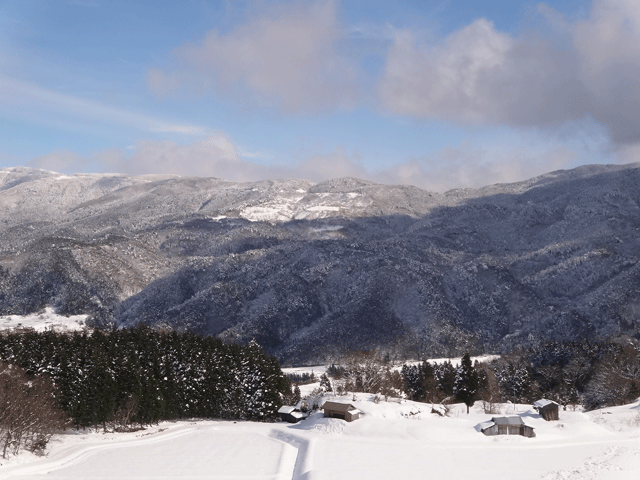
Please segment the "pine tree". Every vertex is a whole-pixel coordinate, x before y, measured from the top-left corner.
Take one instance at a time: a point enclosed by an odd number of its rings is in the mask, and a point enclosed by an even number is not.
[[[325,372],[324,372],[320,378],[320,383],[319,387],[324,390],[324,391],[329,393],[333,393],[333,387],[331,381]]]
[[[511,400],[514,404],[519,401],[526,401],[530,395],[531,389],[531,382],[527,366],[520,362],[513,362],[509,361],[507,365],[503,367],[497,367],[495,371],[498,383],[502,396]]]
[[[301,400],[301,392],[298,386],[299,385],[296,385],[293,390],[293,399],[294,405],[297,405]]]
[[[438,388],[443,396],[448,397],[454,394],[454,390],[456,370],[448,360],[440,364],[435,364],[435,372]]]
[[[479,381],[478,374],[472,364],[469,354],[465,353],[461,360],[460,366],[456,369],[456,374],[453,391],[456,399],[463,402],[467,407],[467,414],[469,414],[469,408],[474,404],[479,385]]]

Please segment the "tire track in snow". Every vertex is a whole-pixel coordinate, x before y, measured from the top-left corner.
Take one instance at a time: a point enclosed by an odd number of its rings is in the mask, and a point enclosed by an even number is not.
[[[290,433],[273,429],[269,435],[273,438],[288,444],[297,449],[297,455],[295,459],[295,464],[292,469],[292,474],[290,478],[293,480],[313,480],[316,476],[313,466],[313,460],[315,448],[315,439],[304,438]]]

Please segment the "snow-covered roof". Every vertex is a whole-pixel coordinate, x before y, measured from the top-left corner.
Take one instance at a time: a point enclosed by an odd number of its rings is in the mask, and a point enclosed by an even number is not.
[[[294,406],[286,406],[286,405],[279,408],[278,413],[289,414],[293,413],[296,409],[296,407]]]
[[[489,422],[484,422],[479,424],[480,430],[482,431],[486,430],[486,429],[494,426],[496,424],[492,421],[487,421]]]
[[[360,410],[356,409],[350,409],[349,412],[351,414],[360,414],[361,412]]]
[[[356,410],[357,409],[353,406],[354,405],[337,402],[327,401],[323,404],[322,409],[328,409],[333,411],[344,412]]]
[[[491,421],[493,422],[497,425],[524,425],[524,423],[521,417],[517,416],[511,416],[509,417],[493,417]]]
[[[537,408],[543,408],[549,405],[556,404],[554,405],[558,405],[557,403],[551,400],[545,399],[541,399],[533,403],[533,405]]]

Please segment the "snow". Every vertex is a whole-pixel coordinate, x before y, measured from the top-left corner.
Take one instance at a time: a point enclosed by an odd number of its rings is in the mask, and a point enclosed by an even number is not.
[[[208,420],[165,422],[141,432],[114,434],[91,432],[73,432],[55,437],[45,458],[26,453],[0,462],[0,477],[4,479],[56,479],[201,478],[298,480],[363,478],[368,480],[400,478],[461,479],[473,478],[479,480],[516,477],[523,480],[565,480],[569,479],[628,480],[637,478],[640,471],[640,403],[586,413],[578,411],[560,411],[560,421],[546,422],[528,405],[503,405],[500,414],[516,414],[535,429],[536,438],[513,436],[484,436],[477,427],[498,414],[485,414],[478,402],[467,416],[464,404],[451,405],[448,417],[431,414],[431,405],[397,400],[375,403],[372,395],[358,393],[355,401],[351,397],[325,397],[326,400],[349,401],[362,412],[360,419],[350,423],[331,418],[324,418],[319,411],[297,424],[236,422]]]
[[[278,411],[278,413],[291,414],[289,413],[295,412],[293,411],[297,408],[294,406],[282,406]]]
[[[445,362],[450,361],[454,367],[459,366],[461,361],[461,357],[456,357],[454,358],[443,358],[429,359],[428,361],[431,363],[435,363],[440,364]],[[499,355],[481,355],[483,356],[470,357],[472,363],[475,363],[476,360],[480,363],[488,363],[500,357]]]
[[[344,227],[340,225],[335,225],[331,226],[326,226],[315,228],[311,228],[311,231],[315,233],[328,232],[333,231],[337,231],[343,229]]]
[[[306,208],[308,209],[305,210],[314,212],[323,211],[340,211],[340,207],[335,206],[321,205],[315,205],[317,206],[313,206]]]
[[[44,312],[23,316],[16,315],[0,316],[0,330],[18,328],[31,328],[37,331],[44,331],[49,329],[64,330],[82,330],[85,326],[85,322],[88,315],[65,316],[56,314],[54,309],[50,307],[46,307]]]

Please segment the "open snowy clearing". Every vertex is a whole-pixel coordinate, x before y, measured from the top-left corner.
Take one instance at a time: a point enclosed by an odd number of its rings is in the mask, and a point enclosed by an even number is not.
[[[516,474],[519,479],[567,480],[572,479],[624,480],[637,479],[640,472],[640,403],[585,413],[561,410],[559,422],[545,422],[531,407],[524,405],[503,405],[501,414],[519,414],[527,424],[535,428],[536,437],[504,436],[487,437],[478,431],[478,424],[491,418],[477,405],[468,416],[463,405],[454,405],[448,418],[430,414],[430,405],[405,401],[373,403],[371,395],[359,394],[354,402],[351,396],[339,397],[335,400],[354,404],[362,413],[362,419],[349,423],[336,419],[325,419],[320,412],[296,425],[205,420],[190,422],[165,422],[144,431],[124,434],[72,433],[55,437],[45,458],[25,453],[0,462],[0,476],[4,479],[91,479],[164,478],[275,479],[375,479],[410,478],[491,480]]]
[[[23,316],[18,315],[0,316],[0,330],[18,328],[31,328],[37,331],[44,331],[50,329],[66,331],[83,330],[88,315],[65,316],[56,314],[52,307],[46,307],[44,312]]]

